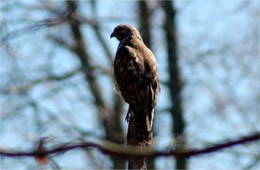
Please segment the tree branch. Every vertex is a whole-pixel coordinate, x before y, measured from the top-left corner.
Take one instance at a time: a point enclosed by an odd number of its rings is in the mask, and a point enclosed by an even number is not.
[[[53,26],[58,25],[64,22],[65,22],[64,18],[59,17],[55,18],[45,19],[37,22],[31,25],[26,26],[22,28],[20,28],[16,30],[9,32],[2,37],[0,39],[0,46],[4,45],[6,42],[7,41],[13,38],[24,34],[33,31],[31,30],[36,30],[44,28]]]
[[[51,74],[44,78],[32,80],[29,82],[19,86],[11,87],[4,89],[0,89],[0,91],[2,94],[17,93],[25,93],[23,92],[27,91],[36,85],[43,83],[48,83],[54,81],[60,81],[68,79],[72,77],[81,71],[81,68],[76,68],[76,69],[63,74],[64,75],[59,75]]]
[[[32,157],[45,155],[57,154],[61,154],[68,151],[76,149],[95,148],[107,155],[123,158],[125,159],[133,157],[145,157],[150,158],[161,157],[165,157],[172,156],[180,158],[189,158],[205,154],[213,153],[224,149],[243,144],[251,142],[256,142],[260,140],[260,131],[255,133],[241,137],[238,139],[233,139],[233,140],[221,143],[201,149],[192,149],[185,151],[177,151],[173,150],[167,151],[157,151],[152,147],[146,147],[142,148],[134,146],[129,145],[127,146],[106,141],[103,141],[103,145],[91,142],[87,142],[76,144],[64,144],[42,152],[36,151],[32,151],[28,152],[24,151],[14,151],[12,152],[8,151],[3,150],[5,149],[0,149],[0,156],[11,157]]]

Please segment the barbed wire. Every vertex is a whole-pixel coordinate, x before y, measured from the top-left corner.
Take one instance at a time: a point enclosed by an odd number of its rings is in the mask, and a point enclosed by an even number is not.
[[[252,134],[228,141],[217,144],[201,149],[192,149],[180,151],[173,150],[165,151],[156,151],[153,147],[149,147],[127,146],[106,141],[103,141],[103,144],[99,144],[92,142],[87,142],[75,144],[68,143],[53,147],[53,148],[42,151],[32,150],[34,151],[12,151],[8,150],[0,149],[0,157],[27,157],[48,156],[54,154],[62,154],[68,151],[77,149],[94,148],[98,149],[98,150],[107,155],[118,157],[125,159],[132,157],[144,157],[148,158],[163,157],[173,156],[178,157],[184,157],[188,158],[200,155],[212,153],[221,150],[235,146],[251,142],[260,140],[260,132]]]

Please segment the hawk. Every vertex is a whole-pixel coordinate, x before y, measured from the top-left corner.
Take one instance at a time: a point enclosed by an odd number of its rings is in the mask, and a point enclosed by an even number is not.
[[[140,34],[138,30],[134,27],[130,25],[117,25],[114,30],[110,37],[116,37],[120,42],[118,46],[114,62],[114,69],[115,83],[117,88],[121,93],[125,101],[129,104],[129,108],[125,119],[129,122],[129,118],[134,117],[135,133],[136,138],[140,141],[151,141],[152,131],[152,125],[154,113],[154,107],[155,109],[158,94],[160,91],[160,86],[158,74],[158,69],[156,60],[153,54],[150,49],[146,47]]]

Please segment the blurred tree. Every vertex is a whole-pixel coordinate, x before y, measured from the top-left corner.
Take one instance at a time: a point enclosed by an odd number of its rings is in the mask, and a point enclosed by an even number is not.
[[[179,49],[178,45],[177,36],[176,15],[176,11],[174,7],[174,2],[170,1],[163,1],[162,4],[165,14],[165,22],[164,26],[165,30],[165,37],[167,45],[168,62],[169,78],[167,84],[170,90],[171,101],[172,103],[170,110],[172,117],[173,121],[173,125],[172,127],[176,145],[175,148],[177,150],[185,150],[186,146],[186,137],[184,134],[185,127],[185,123],[183,115],[182,102],[182,87],[183,85],[180,72],[178,54]],[[176,159],[176,169],[186,169],[187,167],[186,158]]]
[[[122,108],[122,102],[120,98],[116,93],[114,96],[115,98],[114,107],[109,106],[105,100],[102,93],[102,89],[97,82],[96,76],[94,73],[94,67],[90,62],[90,58],[92,58],[87,51],[87,47],[84,42],[86,41],[83,37],[81,29],[80,18],[77,11],[77,5],[78,5],[76,1],[67,1],[67,5],[68,17],[69,25],[71,29],[72,36],[74,39],[75,45],[73,45],[74,49],[73,51],[79,59],[81,63],[83,72],[85,76],[86,82],[88,82],[91,91],[94,97],[94,102],[98,110],[99,118],[102,123],[105,130],[107,140],[117,143],[124,143],[125,139],[123,131],[120,120],[121,120]],[[115,169],[124,169],[125,165],[124,161],[118,159],[120,158],[112,158]],[[94,28],[97,34],[98,32],[98,24]],[[55,42],[60,42],[59,40]]]

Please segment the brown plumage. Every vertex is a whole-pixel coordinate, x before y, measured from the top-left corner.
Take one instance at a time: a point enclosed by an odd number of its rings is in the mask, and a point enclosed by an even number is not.
[[[133,116],[134,120],[136,137],[140,141],[151,141],[151,136],[154,108],[156,106],[157,96],[160,90],[160,86],[159,81],[157,64],[155,58],[153,54],[146,46],[143,42],[142,38],[140,34],[136,28],[130,25],[118,25],[114,30],[110,37],[116,37],[120,42],[118,46],[114,63],[114,73],[116,82],[116,86],[121,93],[124,99],[129,105],[129,109],[126,118],[127,121],[129,121],[129,117]]]

